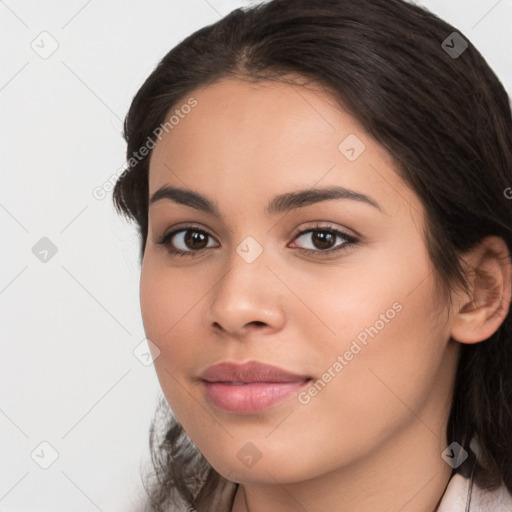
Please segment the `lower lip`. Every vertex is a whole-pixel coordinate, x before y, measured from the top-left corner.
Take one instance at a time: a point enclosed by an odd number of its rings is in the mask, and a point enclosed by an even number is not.
[[[308,380],[289,382],[257,382],[238,385],[228,384],[220,382],[211,382],[203,381],[203,383],[207,397],[216,407],[223,411],[238,414],[250,414],[265,410],[282,401],[305,386],[310,381]]]

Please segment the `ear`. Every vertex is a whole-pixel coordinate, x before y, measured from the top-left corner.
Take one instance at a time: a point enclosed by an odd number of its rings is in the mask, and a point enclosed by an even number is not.
[[[466,269],[468,284],[471,294],[470,298],[465,291],[456,292],[452,293],[453,319],[451,333],[451,337],[458,342],[470,344],[479,342],[487,339],[496,332],[508,314],[511,301],[511,284],[512,266],[509,252],[506,244],[502,238],[495,236],[488,236],[475,247],[463,255],[462,262]]]

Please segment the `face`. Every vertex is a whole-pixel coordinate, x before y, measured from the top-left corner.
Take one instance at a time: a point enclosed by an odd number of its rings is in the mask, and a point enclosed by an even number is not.
[[[187,189],[208,199],[217,210],[209,211],[182,195],[160,193],[149,207],[149,229],[140,282],[142,316],[147,338],[154,343],[155,368],[166,399],[187,433],[214,468],[230,480],[240,482],[298,482],[341,468],[349,468],[384,446],[400,433],[421,428],[419,418],[433,430],[441,433],[448,413],[455,357],[442,300],[436,290],[433,271],[423,239],[424,210],[418,198],[398,176],[390,155],[323,90],[267,82],[256,84],[226,79],[190,93],[197,103],[158,142],[151,157],[149,179],[150,198],[164,187]],[[259,382],[241,384],[241,375],[209,377],[218,383],[206,384],[202,379],[210,366],[224,362],[240,364],[254,361],[274,366],[295,375],[287,379],[280,374],[259,374]],[[345,188],[331,199],[311,194],[332,187]],[[284,194],[308,192],[299,202],[284,198]]]

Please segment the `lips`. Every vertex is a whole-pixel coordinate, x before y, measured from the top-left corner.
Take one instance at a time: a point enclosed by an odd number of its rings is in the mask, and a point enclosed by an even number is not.
[[[269,365],[253,361],[243,364],[238,364],[226,362],[217,364],[209,367],[201,374],[200,378],[206,381],[213,382],[249,383],[260,382],[274,382],[279,383],[301,381],[311,377],[304,375],[294,374],[276,366]]]
[[[236,414],[251,414],[262,411],[284,400],[289,396],[306,385],[312,379],[306,375],[295,374],[281,368],[253,361],[245,364],[238,364],[226,362],[214,365],[206,369],[200,376],[207,399],[217,408],[225,412]]]

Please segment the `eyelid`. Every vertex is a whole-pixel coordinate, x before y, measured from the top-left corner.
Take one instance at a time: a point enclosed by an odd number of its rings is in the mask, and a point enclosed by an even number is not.
[[[207,233],[212,236],[210,232],[205,228],[204,228],[199,225],[193,224],[184,223],[182,224],[178,224],[173,226],[167,230],[165,232],[162,236],[161,238],[176,234],[178,232],[189,229],[195,229],[199,231],[203,231]]]
[[[293,232],[292,239],[294,239],[298,236],[310,231],[324,230],[329,231],[329,230],[340,234],[350,239],[362,240],[362,235],[352,229],[338,227],[333,223],[329,221],[310,221],[303,224]]]

